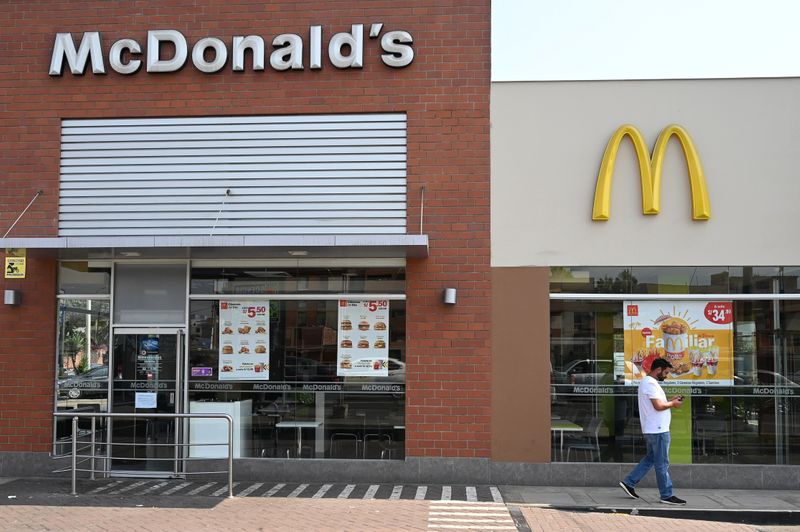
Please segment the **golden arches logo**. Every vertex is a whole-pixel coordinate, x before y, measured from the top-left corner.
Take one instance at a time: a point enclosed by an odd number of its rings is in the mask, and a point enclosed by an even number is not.
[[[708,220],[711,216],[710,202],[703,169],[692,139],[683,127],[673,124],[664,128],[658,136],[651,157],[641,132],[634,125],[626,124],[619,127],[608,142],[599,171],[594,200],[592,219],[596,221],[607,221],[610,216],[610,198],[616,157],[621,142],[627,135],[633,144],[638,161],[641,181],[643,214],[651,215],[660,213],[661,176],[664,156],[668,142],[672,136],[677,137],[682,147],[687,165],[691,189],[693,220]]]

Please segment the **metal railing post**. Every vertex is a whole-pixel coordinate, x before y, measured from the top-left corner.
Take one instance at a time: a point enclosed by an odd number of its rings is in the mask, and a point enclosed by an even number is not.
[[[91,457],[91,471],[90,476],[91,480],[95,480],[95,438],[96,422],[96,418],[92,416],[91,421]]]
[[[233,431],[233,427],[232,420],[230,416],[226,416],[226,419],[228,427],[228,497],[233,499]]]
[[[72,454],[71,461],[72,459],[71,484],[71,495],[77,495],[76,486],[77,457],[77,444],[78,422],[78,417],[76,416],[72,418]]]
[[[71,495],[77,495],[78,447],[79,430],[78,423],[81,418],[91,419],[91,455],[81,455],[81,463],[91,461],[91,468],[80,470],[90,472],[92,481],[96,479],[96,455],[97,441],[96,437],[97,419],[107,419],[110,425],[114,419],[138,419],[142,418],[167,419],[173,419],[177,426],[178,420],[205,419],[224,419],[227,423],[227,443],[209,443],[209,445],[227,445],[227,473],[228,497],[233,499],[234,473],[233,459],[234,455],[234,430],[233,419],[229,414],[213,413],[179,413],[171,414],[161,413],[151,414],[107,413],[80,413],[72,414],[68,412],[53,412],[54,417],[72,418],[71,483]],[[106,443],[104,472],[108,477],[108,467],[112,457],[111,444]],[[184,439],[179,441],[176,433],[176,450],[184,447],[201,446],[201,443],[184,443]],[[181,459],[185,463],[188,459],[183,452],[176,452],[175,459]],[[64,468],[54,472],[62,473],[68,470]],[[56,458],[66,458],[68,455],[61,455]],[[215,471],[212,473],[222,473],[222,471]],[[189,470],[186,475],[192,474]]]

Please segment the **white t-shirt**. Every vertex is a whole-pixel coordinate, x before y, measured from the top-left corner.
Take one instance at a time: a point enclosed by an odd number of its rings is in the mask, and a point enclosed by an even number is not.
[[[656,434],[670,431],[669,429],[671,418],[671,413],[670,409],[660,411],[656,410],[652,403],[651,399],[660,399],[666,402],[666,396],[658,381],[654,378],[649,376],[645,376],[639,386],[638,393],[638,401],[641,426],[643,434]]]

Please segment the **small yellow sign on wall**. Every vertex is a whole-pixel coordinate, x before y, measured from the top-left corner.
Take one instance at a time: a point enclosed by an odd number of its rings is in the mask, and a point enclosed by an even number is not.
[[[5,278],[25,278],[26,270],[26,258],[22,257],[6,257],[5,262]]]
[[[6,248],[5,269],[5,278],[18,279],[23,279],[26,275],[26,249],[22,248]]]

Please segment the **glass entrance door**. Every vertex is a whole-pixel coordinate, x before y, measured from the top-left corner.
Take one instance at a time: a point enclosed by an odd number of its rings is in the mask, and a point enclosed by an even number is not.
[[[180,329],[118,329],[114,331],[112,393],[112,412],[145,414],[181,412],[182,385],[179,378],[183,348],[183,335]],[[111,469],[116,472],[128,472],[139,475],[166,476],[179,473],[178,460],[178,444],[181,440],[180,428],[182,424],[174,420],[142,417],[134,419],[113,419],[111,434]]]

